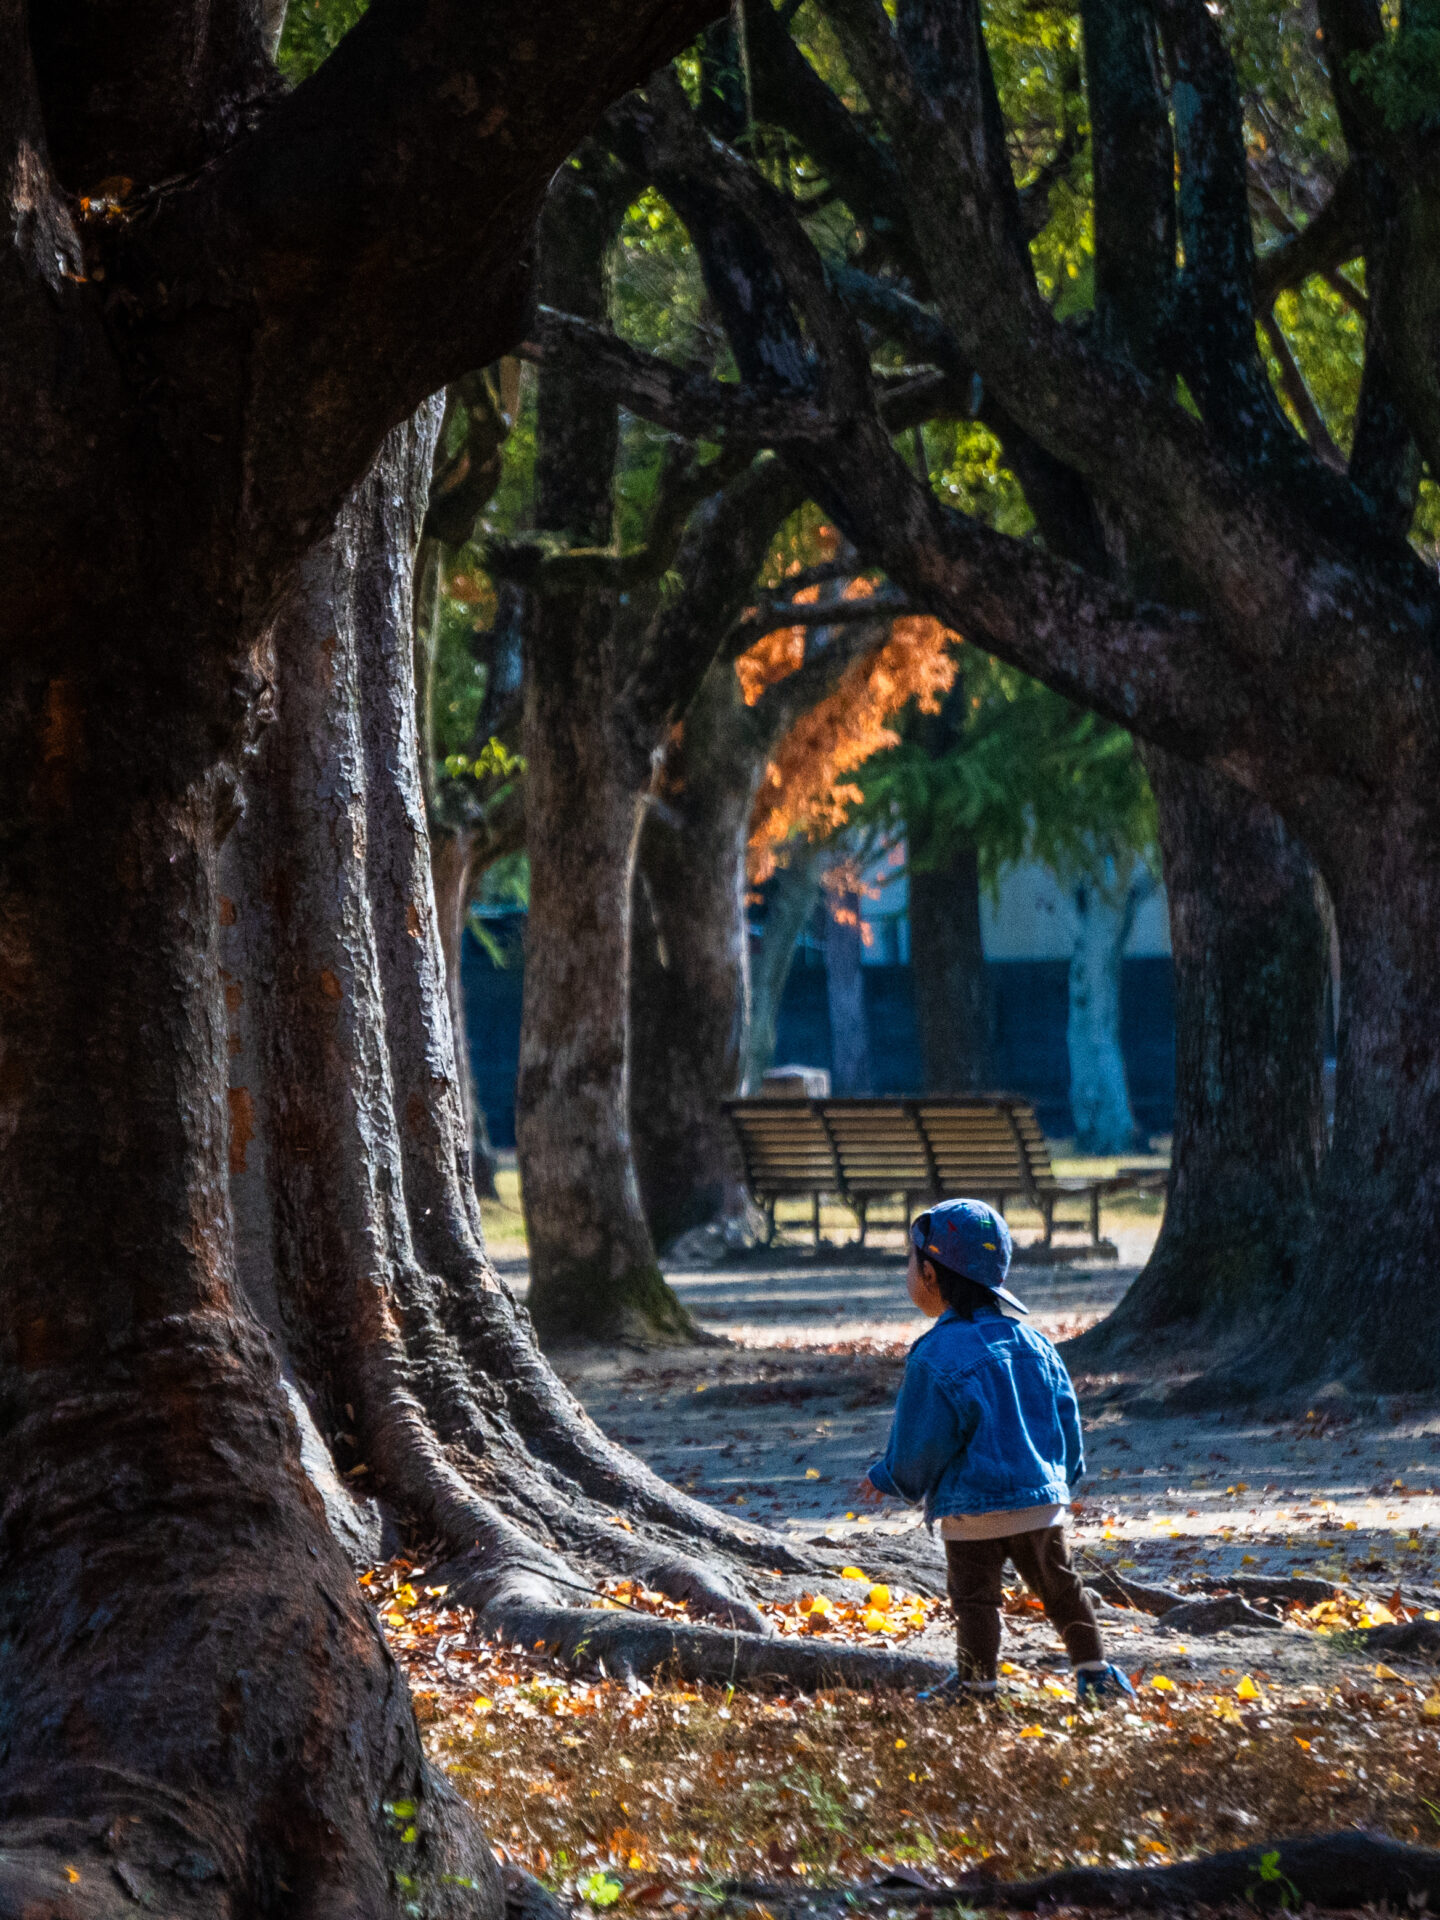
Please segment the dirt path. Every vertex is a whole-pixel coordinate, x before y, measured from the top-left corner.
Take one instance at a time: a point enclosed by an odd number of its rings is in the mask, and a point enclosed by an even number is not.
[[[878,1254],[788,1247],[721,1267],[668,1276],[701,1324],[729,1344],[678,1353],[563,1355],[560,1369],[599,1423],[672,1482],[784,1532],[839,1544],[856,1564],[893,1554],[938,1588],[940,1553],[908,1510],[858,1515],[854,1485],[884,1445],[906,1346],[924,1326],[905,1298],[898,1246]],[[1401,1586],[1408,1601],[1432,1608],[1440,1534],[1440,1407],[1415,1407],[1346,1420],[1316,1409],[1312,1417],[1142,1418],[1106,1403],[1086,1395],[1088,1474],[1072,1539],[1090,1578],[1111,1567],[1130,1580],[1184,1589],[1204,1578],[1288,1574],[1318,1575],[1380,1599]],[[1188,1639],[1128,1610],[1106,1614],[1107,1631],[1127,1668],[1191,1672],[1198,1679],[1267,1671],[1277,1685],[1332,1684],[1356,1658],[1299,1629],[1240,1628]],[[1013,1283],[1047,1333],[1063,1338],[1106,1312],[1133,1278],[1143,1244],[1120,1267],[1017,1268]],[[1045,1625],[1011,1621],[1006,1653],[1019,1666],[1064,1664]],[[508,1260],[512,1282],[523,1284],[523,1262]]]

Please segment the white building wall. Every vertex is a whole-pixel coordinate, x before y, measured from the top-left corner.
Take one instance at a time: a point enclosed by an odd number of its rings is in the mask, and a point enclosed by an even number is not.
[[[981,919],[986,958],[996,961],[1033,960],[1069,960],[1075,943],[1075,913],[1068,894],[1048,868],[1038,863],[1027,863],[1008,869],[1001,882],[998,903],[982,892]],[[908,887],[903,872],[897,874],[888,858],[882,858],[866,877],[874,896],[866,900],[864,918],[871,932],[863,956],[874,965],[908,958],[908,943],[896,940],[896,922],[908,909]],[[1170,953],[1168,910],[1163,889],[1158,889],[1138,910],[1124,954],[1129,958],[1163,957]]]

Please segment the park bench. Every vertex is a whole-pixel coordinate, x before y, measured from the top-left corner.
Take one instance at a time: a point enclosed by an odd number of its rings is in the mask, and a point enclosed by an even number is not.
[[[834,1098],[750,1097],[725,1102],[748,1190],[766,1213],[774,1239],[776,1203],[783,1198],[810,1198],[813,1231],[818,1245],[821,1196],[836,1196],[855,1214],[863,1246],[872,1204],[899,1199],[907,1218],[925,1204],[958,1195],[986,1200],[1003,1213],[1010,1202],[1028,1206],[1042,1214],[1045,1248],[1051,1247],[1055,1229],[1088,1230],[1091,1245],[1100,1248],[1100,1203],[1104,1196],[1154,1187],[1164,1178],[1147,1170],[1125,1170],[1111,1178],[1059,1178],[1054,1174],[1047,1142],[1030,1102],[1009,1095],[941,1098]],[[1058,1209],[1070,1200],[1084,1205],[1084,1219],[1061,1218]]]

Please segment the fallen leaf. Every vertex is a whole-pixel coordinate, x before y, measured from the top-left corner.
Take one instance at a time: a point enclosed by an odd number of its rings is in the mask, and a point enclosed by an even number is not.
[[[1261,1698],[1261,1691],[1251,1676],[1247,1674],[1240,1681],[1234,1689],[1236,1696],[1243,1700],[1255,1700]]]
[[[1176,1690],[1174,1681],[1161,1674],[1157,1674],[1152,1677],[1151,1685],[1153,1689],[1162,1693]]]

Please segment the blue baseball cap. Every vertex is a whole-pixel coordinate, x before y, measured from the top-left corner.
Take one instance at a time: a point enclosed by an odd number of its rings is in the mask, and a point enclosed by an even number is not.
[[[1028,1313],[1028,1307],[1004,1287],[1012,1256],[1012,1238],[1003,1216],[986,1203],[968,1198],[943,1201],[911,1224],[911,1242],[922,1257],[928,1256],[987,1289],[1021,1313]]]

